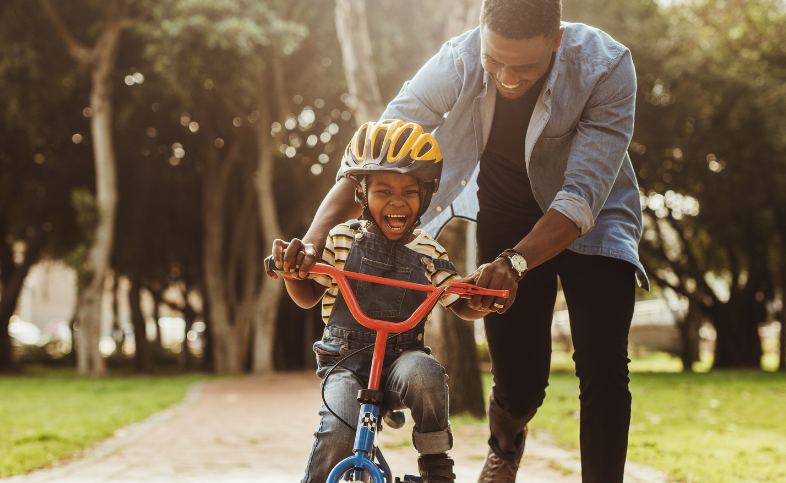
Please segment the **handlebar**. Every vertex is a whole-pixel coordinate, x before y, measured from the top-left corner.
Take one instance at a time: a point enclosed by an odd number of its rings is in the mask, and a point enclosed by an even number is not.
[[[476,295],[490,295],[498,297],[508,297],[510,293],[506,290],[494,290],[460,282],[453,282],[441,287],[436,287],[353,272],[344,271],[323,263],[315,263],[308,273],[329,275],[336,280],[351,312],[358,322],[368,328],[375,330],[402,332],[414,327],[436,303],[441,296],[445,293],[455,294],[463,298],[470,298]],[[363,313],[346,278],[348,278],[426,292],[431,292],[427,298],[409,318],[402,322],[392,322],[373,319]],[[268,257],[267,261],[269,271],[281,272],[284,270],[276,267],[272,257]]]

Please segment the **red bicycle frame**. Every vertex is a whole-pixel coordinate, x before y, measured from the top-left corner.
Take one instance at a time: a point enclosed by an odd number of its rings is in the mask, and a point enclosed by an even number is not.
[[[476,295],[488,295],[507,298],[510,293],[506,290],[497,290],[487,289],[466,283],[455,282],[440,287],[436,287],[340,270],[327,264],[318,263],[311,267],[310,273],[329,275],[336,280],[351,313],[360,324],[377,332],[369,381],[369,388],[378,392],[387,337],[389,332],[403,332],[410,329],[423,319],[444,293],[455,294],[463,298],[470,298]],[[409,318],[402,322],[392,322],[379,320],[368,317],[362,311],[346,278],[348,278],[426,292],[431,292],[423,303],[412,314]]]

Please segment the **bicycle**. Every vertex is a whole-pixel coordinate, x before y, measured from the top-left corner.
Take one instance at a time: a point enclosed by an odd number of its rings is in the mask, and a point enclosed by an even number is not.
[[[376,435],[381,428],[380,410],[382,401],[383,392],[379,391],[379,386],[385,347],[388,339],[395,337],[415,327],[434,306],[443,294],[448,293],[455,294],[463,298],[471,298],[476,295],[489,295],[508,298],[508,291],[487,289],[466,283],[455,282],[439,287],[435,287],[352,272],[345,272],[327,264],[317,263],[311,267],[309,273],[329,275],[337,282],[351,313],[359,323],[377,333],[375,343],[360,349],[342,358],[326,374],[322,384],[322,397],[327,409],[345,425],[352,427],[331,410],[325,401],[324,385],[333,370],[350,357],[369,348],[374,348],[368,388],[360,390],[357,398],[361,405],[353,448],[353,455],[339,462],[330,473],[326,483],[338,483],[343,477],[343,481],[368,481],[367,475],[373,483],[423,483],[419,476],[405,475],[403,480],[397,477],[394,482],[390,468],[376,444]],[[428,292],[432,292],[427,297],[408,319],[402,322],[392,322],[373,319],[363,313],[346,278]],[[279,272],[284,271],[276,267],[271,256],[268,262],[268,269]],[[388,422],[391,427],[402,426]],[[387,336],[391,331],[396,331],[392,336]]]

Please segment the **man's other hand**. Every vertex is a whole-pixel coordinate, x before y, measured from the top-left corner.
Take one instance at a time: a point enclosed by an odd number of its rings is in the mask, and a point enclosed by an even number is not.
[[[508,298],[496,297],[488,295],[483,296],[479,295],[473,296],[468,305],[475,310],[493,311],[501,314],[507,311],[515,300],[518,285],[517,281],[518,277],[506,259],[498,258],[494,262],[482,265],[478,270],[475,283],[479,287],[497,290],[508,290],[509,294]]]

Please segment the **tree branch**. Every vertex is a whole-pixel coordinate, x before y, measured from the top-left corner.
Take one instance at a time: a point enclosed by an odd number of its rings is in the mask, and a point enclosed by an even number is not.
[[[49,0],[39,0],[44,12],[49,19],[58,34],[63,41],[70,55],[78,62],[87,64],[92,63],[95,56],[95,51],[82,44],[73,36]]]
[[[149,12],[145,11],[135,17],[131,18],[123,18],[119,21],[121,29],[128,29],[136,27],[141,25],[145,23],[149,17]]]

